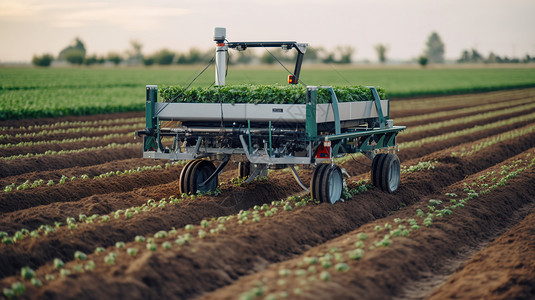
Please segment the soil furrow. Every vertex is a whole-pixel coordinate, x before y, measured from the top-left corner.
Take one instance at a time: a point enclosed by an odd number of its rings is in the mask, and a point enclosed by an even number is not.
[[[48,235],[35,240],[28,239],[13,247],[0,245],[0,263],[4,266],[0,272],[1,277],[12,275],[24,265],[29,264],[32,268],[36,268],[55,257],[61,258],[67,261],[71,260],[75,251],[78,250],[90,253],[98,246],[108,247],[119,241],[132,241],[136,235],[144,235],[173,227],[180,228],[192,223],[198,223],[204,218],[235,214],[242,209],[248,209],[255,205],[261,205],[277,199],[284,198],[301,190],[290,174],[282,173],[278,179],[272,179],[266,182],[253,182],[250,186],[236,188],[231,186],[223,189],[224,194],[219,197],[199,197],[169,208],[156,210],[146,213],[135,214],[131,219],[112,219],[109,223],[87,224],[80,224],[75,234],[71,234],[69,229],[63,227]],[[99,196],[98,205],[106,205],[105,199],[109,195]],[[274,186],[273,181],[279,182]],[[169,190],[166,190],[168,196]]]
[[[145,159],[137,157],[128,159],[111,161],[101,164],[84,167],[74,167],[62,169],[46,171],[37,171],[9,177],[0,178],[0,188],[13,183],[17,185],[24,183],[27,180],[31,182],[42,179],[47,181],[50,180],[57,182],[64,176],[70,178],[74,176],[79,177],[84,174],[89,176],[90,178],[112,171],[121,171],[133,169],[144,166],[164,165],[165,161],[158,161],[151,159]]]
[[[486,248],[478,252],[469,260],[441,286],[426,298],[431,299],[463,298],[478,299],[535,299],[535,293],[535,210],[524,219],[494,241]]]
[[[141,145],[133,145],[126,148],[106,149],[102,149],[91,151],[79,152],[56,155],[49,155],[16,159],[12,160],[0,160],[0,178],[19,175],[31,172],[56,170],[74,167],[85,167],[100,164],[117,160],[121,160],[135,158],[141,158]]]
[[[160,261],[162,266],[176,268],[174,277],[187,278],[196,266],[203,270],[209,278],[216,279],[218,283],[191,281],[191,285],[183,284],[178,287],[169,289],[186,298],[200,292],[215,288],[219,285],[230,283],[229,278],[236,278],[248,273],[252,269],[265,268],[268,264],[289,258],[296,253],[301,253],[311,246],[323,243],[330,239],[350,231],[359,226],[376,219],[385,217],[402,206],[409,205],[418,201],[427,195],[440,191],[443,187],[453,183],[486,166],[482,165],[472,165],[470,161],[480,161],[479,157],[472,157],[466,161],[449,158],[449,151],[444,151],[445,155],[441,166],[430,172],[421,172],[405,176],[400,189],[396,195],[389,195],[375,190],[360,196],[358,201],[350,201],[336,205],[323,205],[306,207],[286,216],[285,220],[277,219],[276,224],[262,223],[240,234],[240,230],[229,237],[219,237],[214,241],[217,245],[207,247],[218,252],[217,254],[203,248],[203,256],[212,257],[218,256],[219,260],[212,259],[199,261],[194,253],[192,257],[187,256],[186,260],[173,257],[173,261]],[[493,160],[498,161],[510,152],[497,146],[494,157],[485,161],[491,165]],[[218,264],[234,261],[231,274],[218,272]],[[184,213],[182,217],[197,213],[200,219],[210,214],[198,207],[191,211]],[[167,217],[156,217],[151,213],[150,224],[159,219],[172,220],[167,214],[176,212],[172,210],[161,210]],[[164,270],[155,270],[139,269],[135,276],[148,272],[152,275]],[[17,261],[16,257],[12,256],[8,253],[2,253],[2,256],[10,257],[9,261]],[[232,258],[235,253],[248,253],[248,255],[238,258]],[[111,227],[104,231],[99,231],[99,237],[105,232],[115,232]],[[124,225],[120,227],[122,231],[136,225],[128,226]],[[138,220],[134,223],[141,227],[144,222]],[[153,294],[153,296],[167,297],[166,294]],[[282,228],[293,228],[284,234]],[[93,246],[100,243],[96,240],[91,240]],[[24,253],[24,257],[34,257],[30,254]],[[267,192],[267,199],[274,200]],[[229,249],[223,254],[220,249]],[[257,261],[260,256],[266,261]],[[112,243],[120,237],[114,236]],[[154,268],[142,264],[143,268]],[[106,290],[114,290],[107,285]],[[178,268],[177,264],[186,265]],[[256,241],[252,243],[251,236]],[[67,243],[63,248],[69,248]],[[84,245],[76,244],[79,248]],[[192,275],[196,278],[203,276]],[[481,153],[482,157],[488,153]],[[286,242],[281,244],[281,239]]]
[[[387,224],[396,224],[394,218],[403,219],[414,217],[414,207],[403,209],[387,218],[378,220],[320,246],[312,249],[296,259],[272,266],[267,270],[242,279],[227,287],[206,295],[202,299],[232,299],[255,286],[263,279],[263,290],[273,294],[285,290],[291,293],[296,293],[294,287],[301,286],[297,298],[316,299],[353,299],[357,294],[360,299],[381,299],[390,298],[402,292],[404,286],[430,272],[448,258],[456,255],[463,247],[476,245],[490,236],[496,231],[511,225],[511,215],[526,204],[534,202],[535,199],[529,190],[522,187],[535,185],[535,169],[529,168],[505,186],[471,200],[461,209],[449,216],[435,219],[432,226],[411,232],[410,237],[396,237],[389,246],[370,249],[366,248],[365,253],[361,259],[350,262],[349,270],[345,272],[337,272],[331,269],[331,279],[326,282],[319,281],[313,284],[300,284],[299,277],[287,278],[282,286],[277,286],[278,270],[283,269],[295,270],[304,257],[318,257],[332,249],[339,251],[354,248],[353,244],[357,233],[366,232],[369,239],[376,231],[373,227]],[[501,170],[500,165],[495,165],[462,181],[444,189],[444,191],[463,192],[463,182],[469,182],[488,172]],[[427,198],[415,205],[420,208],[429,206]],[[511,162],[519,157],[515,157],[506,161]],[[527,152],[521,155],[525,160]],[[529,151],[533,155],[534,148]]]
[[[63,143],[58,143],[46,144],[27,146],[16,147],[0,148],[0,157],[6,157],[29,153],[36,154],[44,153],[47,151],[51,151],[72,150],[95,147],[105,146],[111,143],[122,144],[131,143],[135,142],[133,133],[126,136],[111,137],[107,138],[90,140],[86,141],[79,141]]]

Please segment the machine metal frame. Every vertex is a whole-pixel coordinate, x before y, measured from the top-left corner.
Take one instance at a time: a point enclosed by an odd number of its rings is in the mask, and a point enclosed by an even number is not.
[[[158,88],[154,85],[146,85],[146,128],[136,133],[143,138],[143,158],[197,161],[201,159],[222,160],[218,167],[204,163],[191,163],[185,166],[181,176],[181,192],[193,193],[214,182],[231,158],[251,165],[246,168],[240,167],[240,175],[249,176],[247,183],[259,176],[266,176],[268,168],[290,167],[299,184],[308,191],[295,170],[294,165],[318,165],[313,176],[310,192],[321,201],[334,203],[339,199],[343,182],[340,169],[334,165],[334,159],[349,154],[361,152],[373,160],[372,176],[392,177],[399,182],[399,162],[397,158],[380,156],[380,162],[375,161],[376,150],[396,148],[396,136],[406,126],[394,126],[390,118],[390,102],[380,98],[375,87],[369,87],[374,99],[370,101],[340,102],[333,88],[329,86],[306,86],[306,104],[239,104],[217,103],[158,103]],[[225,77],[219,76],[226,68],[226,51],[230,48],[241,50],[251,47],[282,47],[286,49],[296,49],[298,53],[294,73],[289,76],[289,84],[299,84],[300,68],[308,44],[293,42],[226,42],[225,31],[216,28],[216,85],[225,85]],[[327,89],[331,96],[330,103],[318,103],[318,89]],[[393,183],[384,178],[376,182],[385,182],[385,190],[397,189],[397,182]],[[166,146],[161,141],[172,136],[172,145]],[[331,167],[319,166],[320,162],[330,162]],[[174,126],[162,127],[169,120]],[[385,166],[384,161],[396,165]],[[243,174],[244,170],[249,170],[249,174]]]

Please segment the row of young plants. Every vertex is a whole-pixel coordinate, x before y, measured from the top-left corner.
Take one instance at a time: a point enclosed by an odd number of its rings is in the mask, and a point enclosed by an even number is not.
[[[51,179],[46,180],[42,179],[35,180],[32,182],[29,180],[24,181],[23,183],[18,185],[14,183],[9,184],[4,187],[3,192],[8,193],[14,191],[18,191],[40,187],[58,185],[56,184],[62,185],[68,182],[73,182],[79,180],[91,179],[95,180],[112,177],[121,176],[137,173],[145,171],[149,171],[161,169],[167,169],[173,165],[181,165],[181,162],[174,162],[170,163],[166,163],[162,168],[162,165],[140,166],[136,168],[128,169],[121,171],[122,170],[111,171],[97,175],[96,175],[91,178],[88,174],[83,174],[78,177],[74,176],[69,177],[62,175],[60,179],[56,182]]]
[[[516,138],[528,134],[532,133],[535,129],[535,125],[530,125],[525,127],[513,130],[494,136],[488,138],[481,142],[472,145],[468,148],[463,147],[460,151],[455,151],[450,154],[455,157],[460,157],[469,156],[473,154],[486,148],[491,147],[495,145],[504,141]]]
[[[396,147],[394,151],[399,151],[400,148],[406,150],[408,149],[420,147],[429,144],[443,141],[455,138],[461,136],[468,135],[485,130],[497,128],[514,124],[519,122],[523,122],[535,119],[535,113],[521,116],[486,124],[481,126],[476,126],[469,128],[445,133],[416,140],[399,143]],[[340,158],[336,158],[335,161],[338,164],[342,164],[352,159],[354,159],[363,155],[360,153],[346,155]],[[505,133],[512,137],[519,136],[514,132],[519,131],[528,133],[527,129],[520,130],[516,129]],[[416,131],[424,130],[426,125],[419,125],[414,127]],[[507,140],[507,137],[503,137],[501,141]]]
[[[505,109],[476,114],[466,117],[457,118],[433,123],[428,123],[422,126],[409,127],[400,134],[407,134],[425,131],[437,129],[444,127],[468,123],[497,117],[513,113],[517,113],[535,108],[535,102],[529,104]]]
[[[197,87],[189,88],[178,86],[160,87],[159,92],[165,102],[204,103],[242,103],[265,104],[305,104],[306,100],[306,87],[299,85],[288,85],[284,86],[274,85],[228,85],[224,86],[217,86],[206,88]],[[339,102],[369,101],[374,99],[370,89],[363,86],[333,86]],[[326,89],[320,88],[318,91],[318,103],[329,103],[331,99],[330,92]],[[384,100],[386,96],[383,88],[377,88],[380,98]]]
[[[332,277],[339,277],[350,270],[355,262],[377,249],[389,247],[400,237],[408,237],[414,232],[433,225],[433,221],[439,218],[444,218],[463,208],[471,200],[479,197],[507,184],[511,180],[527,169],[535,167],[535,158],[529,152],[524,159],[516,160],[501,166],[502,172],[491,171],[463,183],[465,187],[461,195],[451,192],[445,193],[445,199],[430,199],[425,207],[416,209],[412,217],[404,218],[394,218],[393,223],[387,222],[383,224],[374,226],[373,231],[367,232],[359,230],[347,235],[339,247],[333,247],[321,246],[324,250],[305,256],[299,260],[281,264],[277,270],[277,277],[268,281],[265,277],[257,282],[250,288],[241,294],[239,299],[274,299],[300,297],[304,297],[318,287],[319,282],[330,281]]]
[[[105,146],[90,147],[86,148],[70,150],[63,150],[57,151],[49,150],[43,153],[32,153],[22,154],[4,157],[0,157],[0,159],[8,161],[11,160],[21,159],[22,158],[39,157],[51,155],[58,155],[74,153],[79,153],[99,150],[108,149],[119,149],[126,148],[139,147],[139,143],[128,143],[122,144],[112,143]]]
[[[6,134],[0,135],[0,141],[11,138],[32,138],[53,135],[61,134],[80,133],[87,133],[110,132],[140,129],[144,126],[142,123],[135,123],[133,124],[128,124],[108,126],[90,127],[79,127],[63,129],[56,129],[44,130],[36,132],[20,133],[14,135]]]
[[[129,136],[132,136],[132,133],[114,133],[101,136],[85,137],[71,138],[59,140],[51,140],[31,141],[15,143],[0,144],[0,149],[12,148],[23,147],[27,147],[43,145],[57,145],[69,143],[76,143],[81,142],[94,141],[114,139],[121,138]]]
[[[511,125],[522,122],[531,121],[535,120],[535,113],[529,113],[531,114],[524,115],[486,124],[465,129],[457,131],[445,133],[440,135],[432,136],[408,142],[400,143],[399,146],[400,149],[406,149],[414,147],[419,147],[425,144],[443,141],[449,139],[460,136],[467,135],[486,130],[499,128],[499,127]]]
[[[397,118],[395,119],[396,123],[400,124],[419,121],[431,120],[444,117],[448,117],[454,115],[470,113],[476,115],[490,110],[494,110],[524,105],[529,103],[533,103],[533,99],[529,98],[525,99],[526,98],[518,100],[492,103],[491,104],[479,105],[471,107],[451,110],[442,110],[435,112],[424,114],[418,114],[406,117]]]
[[[6,297],[21,296],[25,292],[27,284],[37,287],[41,287],[48,282],[74,274],[93,271],[99,264],[108,265],[115,265],[117,260],[125,256],[136,256],[145,249],[152,252],[159,251],[178,250],[196,239],[202,239],[208,236],[215,236],[227,230],[225,226],[232,222],[242,225],[261,222],[261,219],[273,217],[277,214],[286,211],[290,211],[296,208],[310,204],[313,200],[308,196],[291,196],[284,200],[274,201],[269,205],[256,206],[248,210],[242,210],[238,214],[202,220],[199,225],[187,224],[182,230],[173,228],[168,231],[159,231],[153,234],[145,236],[136,236],[133,242],[126,243],[122,241],[116,242],[114,247],[108,248],[108,253],[104,255],[107,250],[102,247],[96,247],[93,255],[88,255],[80,251],[76,251],[72,262],[67,264],[58,257],[53,260],[54,272],[46,274],[39,274],[27,266],[21,268],[20,276],[23,281],[16,281],[9,287],[4,288],[3,292]],[[111,214],[102,216],[94,215],[90,217],[80,214],[80,219],[87,223],[110,222],[112,214],[114,219],[123,218],[130,218],[135,214],[146,212],[155,209],[162,209],[169,205],[176,205],[187,199],[195,199],[195,195],[188,196],[184,194],[181,198],[171,197],[157,201],[151,199],[141,206],[125,210],[119,210]],[[362,182],[347,191],[355,194],[365,191],[372,186],[366,182]],[[73,218],[67,218],[67,226],[71,229],[75,229],[78,221]],[[47,226],[43,230],[46,235],[55,229]]]
[[[135,117],[131,118],[105,119],[100,120],[88,121],[64,121],[47,124],[34,125],[26,126],[0,126],[0,130],[5,131],[13,130],[22,131],[29,131],[49,129],[55,129],[67,127],[87,127],[118,124],[122,124],[137,123],[141,124],[145,121],[145,117]]]
[[[150,198],[145,204],[115,211],[105,215],[94,214],[90,216],[81,213],[78,218],[69,217],[63,222],[56,222],[53,224],[41,224],[34,230],[22,229],[17,231],[11,236],[4,232],[0,232],[0,238],[3,244],[9,245],[14,244],[28,238],[36,239],[64,226],[71,230],[77,229],[79,223],[106,223],[113,219],[130,218],[135,214],[148,212],[153,208],[157,207],[161,208],[167,205],[173,205],[180,204],[183,200],[188,199],[192,200],[199,196],[210,195],[218,196],[221,192],[218,188],[214,193],[198,193],[195,195],[189,195],[183,194],[177,199],[173,196],[168,200],[164,198],[157,202]],[[165,168],[166,169],[176,165],[180,165],[184,162],[175,162],[173,163],[168,163],[163,167],[159,165],[142,167],[123,171],[112,171],[93,177],[96,180],[107,177],[127,175],[134,173]],[[401,174],[431,170],[435,168],[437,161],[423,161],[411,166],[401,165]],[[354,188],[343,187],[343,199],[349,199],[355,195],[366,191],[371,186],[366,180],[361,184]],[[22,185],[16,186],[12,184],[4,188],[4,192],[9,192],[15,189],[20,190],[42,186],[46,182],[43,180],[39,180],[31,184],[27,181]],[[55,184],[63,184],[70,181],[78,180],[91,179],[86,174],[79,177],[70,177],[62,176],[59,182],[48,181],[45,185],[52,186]],[[239,187],[245,182],[246,178],[235,177],[229,181],[234,186]],[[296,205],[301,206],[311,201],[305,197],[306,201]],[[259,181],[267,180],[267,177],[255,179]],[[299,198],[291,197],[289,198],[294,201]]]
[[[184,226],[183,230],[173,228],[169,231],[159,231],[153,235],[141,236],[136,236],[135,241],[127,244],[121,241],[117,242],[114,249],[106,255],[100,255],[103,264],[114,265],[119,255],[135,256],[144,249],[155,251],[159,249],[165,251],[185,245],[196,239],[202,239],[208,236],[214,236],[226,231],[226,226],[232,222],[239,225],[253,224],[260,222],[264,219],[273,217],[279,213],[292,210],[313,203],[309,195],[301,196],[297,195],[278,201],[273,201],[271,205],[265,204],[261,206],[257,205],[248,210],[242,210],[238,214],[202,220],[199,225],[188,224]],[[78,221],[74,218],[67,218],[66,223],[69,229],[75,229],[80,222],[92,223],[101,222],[109,222],[113,219],[130,218],[135,214],[148,212],[154,209],[163,209],[169,205],[176,205],[187,199],[193,199],[198,196],[182,194],[181,198],[171,197],[157,201],[151,199],[141,206],[117,211],[104,216],[95,215],[88,217],[80,214]],[[65,268],[65,263],[58,258],[54,259],[54,266],[60,274],[44,274],[44,282],[54,280],[59,277],[67,276],[71,274],[84,272],[93,270],[98,263],[97,259],[89,260],[84,264],[80,257],[88,258],[86,254],[76,251],[75,256],[75,262],[70,269]],[[367,180],[357,182],[351,182],[349,186],[344,186],[343,197],[349,199],[355,195],[365,192],[372,187]],[[424,162],[406,168],[417,172],[431,169],[429,162]],[[41,287],[43,283],[42,279],[30,279],[30,284]],[[98,256],[107,250],[101,247],[96,247],[94,256]],[[45,234],[55,230],[50,226],[43,229]],[[21,269],[21,275],[24,279],[23,270],[27,270],[28,266]],[[13,283],[17,288],[22,283]],[[63,225],[56,223],[55,228]],[[34,238],[39,238],[35,235],[29,234]]]

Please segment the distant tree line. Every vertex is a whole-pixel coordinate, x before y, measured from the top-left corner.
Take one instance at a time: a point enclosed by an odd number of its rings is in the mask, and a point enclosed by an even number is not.
[[[497,55],[492,52],[486,57],[482,55],[475,49],[466,49],[462,51],[460,58],[456,61],[459,63],[526,63],[535,62],[535,57],[531,57],[528,53],[522,59],[516,58],[508,58],[507,56],[501,57]]]
[[[214,58],[215,52],[213,49],[203,51],[193,48],[186,52],[177,52],[167,49],[161,49],[149,55],[143,54],[142,49],[143,45],[136,41],[130,41],[130,48],[123,53],[115,52],[111,52],[104,56],[88,55],[84,44],[78,37],[72,43],[60,51],[56,59],[52,54],[47,53],[40,56],[35,55],[32,60],[33,65],[46,67],[51,65],[54,60],[67,63],[74,65],[90,65],[110,63],[114,65],[118,65],[122,63],[129,65],[143,65],[147,66],[156,65],[171,65],[176,64],[185,65],[192,64],[207,63]],[[274,49],[270,48],[269,52],[265,51],[261,56],[252,50],[244,51],[239,51],[229,50],[229,64],[246,64],[250,63],[275,64],[278,60],[285,63],[296,60],[296,51],[285,51],[281,49]],[[351,64],[355,49],[349,46],[339,46],[331,51],[326,50],[323,48],[308,48],[304,59],[308,61],[341,64]]]
[[[75,65],[90,65],[110,63],[116,66],[120,64],[133,65],[171,65],[176,64],[183,65],[208,63],[214,56],[214,49],[203,51],[193,48],[186,52],[177,52],[167,49],[162,49],[146,56],[142,51],[143,45],[137,41],[130,41],[130,48],[123,53],[111,52],[104,56],[88,55],[84,44],[78,37],[72,43],[60,51],[56,58],[49,53],[33,57],[32,63],[37,66],[49,67],[54,60]],[[269,48],[268,52],[264,51],[260,54],[254,51],[241,51],[229,50],[229,64],[276,64],[277,60],[283,63],[295,62],[297,51],[286,51],[279,48]],[[338,46],[331,50],[327,50],[323,48],[308,47],[304,58],[305,62],[319,63],[348,64],[352,62],[356,49],[349,46]],[[425,50],[416,60],[423,68],[429,63],[439,64],[444,62],[445,45],[442,41],[438,33],[432,31],[425,43]],[[484,57],[475,49],[463,51],[457,63],[526,63],[535,62],[535,58],[528,55],[521,59],[515,58],[501,57],[491,52],[488,57]],[[385,44],[378,44],[373,47],[381,64],[387,63],[389,46]]]

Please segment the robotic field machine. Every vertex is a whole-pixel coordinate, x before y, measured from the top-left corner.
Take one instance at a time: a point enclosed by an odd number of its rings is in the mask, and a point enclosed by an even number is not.
[[[339,100],[333,88],[328,86],[306,86],[306,104],[202,103],[182,103],[157,102],[158,86],[146,85],[146,128],[136,133],[143,138],[143,158],[166,159],[171,161],[188,160],[182,170],[179,179],[180,194],[213,191],[218,187],[218,176],[230,160],[238,162],[238,176],[246,178],[246,184],[260,176],[267,176],[268,169],[289,167],[301,188],[311,193],[312,198],[321,202],[334,203],[340,199],[344,185],[343,170],[335,164],[335,158],[360,152],[372,160],[371,172],[372,184],[384,191],[391,193],[397,190],[400,179],[400,163],[398,157],[390,151],[396,149],[396,136],[406,126],[395,126],[389,118],[390,110],[389,100],[381,99],[375,87],[369,87],[374,100],[349,102]],[[302,84],[299,79],[303,57],[307,49],[307,44],[293,41],[277,42],[227,42],[225,28],[215,28],[214,40],[217,45],[215,60],[215,86],[225,86],[228,49],[244,50],[251,47],[280,47],[286,50],[297,50],[297,57],[294,72],[289,75],[289,84]],[[312,165],[314,169],[310,185],[306,187],[296,171],[294,165]],[[330,103],[318,103],[318,93],[319,89],[326,89],[330,95]],[[164,145],[164,140],[172,140],[168,146]],[[384,148],[387,153],[376,153]],[[220,161],[217,167],[212,161]]]

